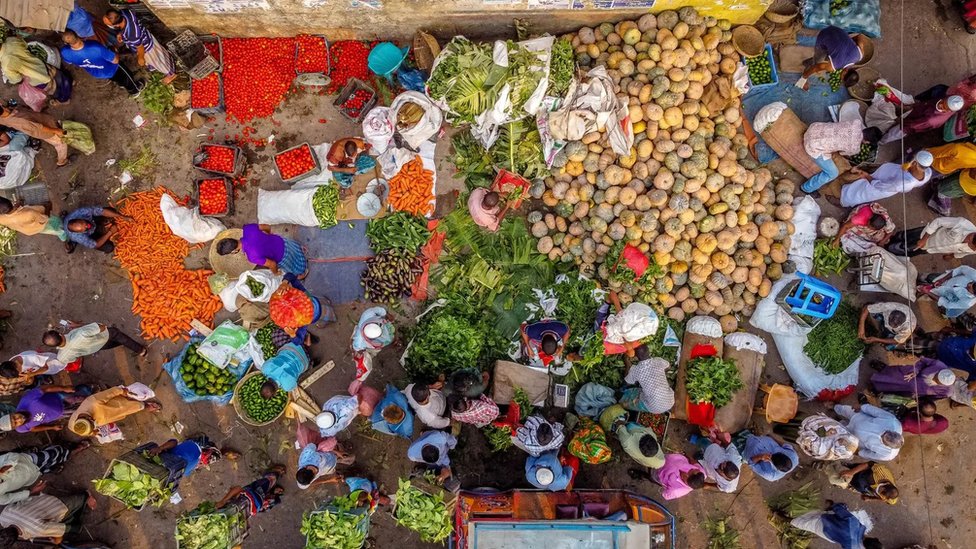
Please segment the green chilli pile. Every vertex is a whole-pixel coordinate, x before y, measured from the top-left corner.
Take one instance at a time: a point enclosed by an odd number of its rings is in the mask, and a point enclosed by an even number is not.
[[[812,362],[829,374],[833,375],[843,372],[856,360],[863,355],[866,346],[860,339],[856,337],[859,319],[859,310],[852,305],[843,300],[839,305],[835,313],[831,318],[820,321],[808,335],[808,342],[804,348],[804,353],[808,355]]]
[[[250,377],[238,388],[237,398],[241,409],[248,417],[257,422],[268,422],[273,420],[281,414],[288,402],[288,396],[286,392],[279,388],[276,394],[270,399],[263,398],[260,393],[261,387],[268,378],[261,374]]]
[[[423,270],[421,258],[413,251],[396,248],[390,248],[381,252],[366,261],[366,268],[361,277],[361,283],[365,289],[365,296],[370,301],[380,303],[394,303],[411,294],[411,287],[416,278]]]
[[[273,333],[275,328],[275,324],[269,323],[257,330],[254,335],[255,339],[261,346],[263,356],[266,361],[277,354],[277,347],[274,342]]]
[[[398,525],[403,526],[418,533],[422,541],[430,543],[439,543],[446,539],[452,532],[452,523],[450,513],[442,496],[428,494],[412,486],[409,480],[400,479],[398,489],[396,493],[396,504],[394,512],[394,517]]]
[[[337,224],[337,217],[336,217],[339,200],[338,185],[332,183],[318,187],[312,198],[312,207],[320,228],[324,229],[329,228]]]
[[[714,356],[696,358],[689,361],[686,371],[686,385],[688,397],[694,403],[711,403],[717,408],[728,404],[732,399],[736,391],[743,387],[741,377],[733,361]]]
[[[416,251],[427,242],[431,234],[427,227],[426,220],[418,216],[405,212],[396,212],[390,215],[370,221],[367,227],[366,234],[370,241],[373,249],[379,251],[394,248]]]

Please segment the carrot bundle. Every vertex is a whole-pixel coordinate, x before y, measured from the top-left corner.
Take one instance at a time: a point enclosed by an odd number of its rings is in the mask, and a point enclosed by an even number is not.
[[[389,181],[390,188],[389,199],[390,204],[395,210],[408,212],[420,216],[430,216],[433,212],[433,202],[435,197],[432,192],[433,182],[433,172],[424,168],[422,159],[418,156],[401,167],[400,171]]]
[[[208,270],[186,270],[184,260],[190,251],[187,241],[174,235],[166,224],[159,206],[163,194],[173,194],[161,186],[152,190],[129,195],[120,203],[119,210],[122,214],[132,217],[132,221],[118,220],[119,231],[114,237],[116,258],[128,272],[133,288],[132,312],[141,316],[142,336],[148,338],[179,340],[186,338],[192,320],[196,319],[211,325],[214,315],[222,307],[220,299],[211,293],[206,279],[213,273]]]

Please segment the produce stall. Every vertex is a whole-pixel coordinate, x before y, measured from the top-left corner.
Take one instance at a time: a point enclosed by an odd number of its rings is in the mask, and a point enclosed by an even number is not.
[[[177,542],[177,549],[232,549],[241,545],[247,534],[247,519],[240,507],[233,505],[217,510],[211,502],[203,502],[191,511],[183,513],[177,521],[175,538]]]

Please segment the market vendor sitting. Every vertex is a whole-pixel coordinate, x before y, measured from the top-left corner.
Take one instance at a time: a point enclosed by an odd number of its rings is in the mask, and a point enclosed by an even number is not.
[[[457,439],[449,433],[434,430],[425,432],[415,441],[411,444],[407,451],[407,458],[418,464],[418,470],[421,474],[432,473],[438,482],[444,483],[453,477],[449,452],[457,446]]]
[[[114,244],[109,240],[119,230],[114,221],[118,219],[132,220],[109,207],[83,207],[75,210],[63,217],[63,224],[66,231],[67,239],[65,246],[68,253],[72,253],[78,244],[88,248],[108,253],[114,251]]]
[[[341,188],[351,187],[354,175],[365,172],[375,166],[375,160],[364,153],[370,150],[371,145],[359,138],[344,138],[336,141],[331,145],[326,158],[329,170],[333,175]]]
[[[261,367],[261,371],[268,379],[261,387],[261,396],[266,399],[270,399],[274,397],[279,387],[287,392],[297,388],[299,377],[308,369],[310,362],[308,355],[302,347],[293,343],[288,343],[281,348],[275,356],[265,362]]]
[[[168,469],[170,473],[169,482],[172,483],[171,490],[176,490],[181,479],[188,477],[201,465],[207,466],[220,460],[222,455],[216,445],[205,435],[201,434],[178,443],[176,439],[171,439],[161,445],[152,442],[144,444],[136,448],[136,452],[144,452],[150,457],[158,457],[164,467]]]
[[[552,450],[536,456],[529,456],[526,461],[525,468],[526,480],[535,488],[552,491],[571,490],[573,480],[579,469],[579,460],[573,456],[560,456],[559,450]]]
[[[485,228],[493,232],[497,231],[510,205],[507,201],[502,204],[502,200],[498,192],[488,190],[484,188],[477,188],[470,192],[467,205],[473,221],[478,225]]]
[[[797,85],[804,89],[808,88],[808,79],[814,75],[823,72],[843,71],[842,78],[846,88],[855,85],[858,81],[857,72],[849,70],[852,66],[860,62],[868,39],[861,34],[850,35],[844,30],[835,26],[828,26],[817,33],[814,57],[806,60],[807,67]]]
[[[901,303],[893,302],[884,302],[866,305],[862,308],[858,328],[858,338],[867,343],[878,343],[892,346],[903,344],[910,338],[916,327],[916,320],[915,316],[909,307]]]
[[[521,334],[523,345],[523,353],[529,359],[530,365],[537,365],[548,366],[554,363],[558,365],[562,363],[562,353],[570,335],[570,329],[568,325],[560,321],[552,319],[545,319],[531,324],[522,323]]]

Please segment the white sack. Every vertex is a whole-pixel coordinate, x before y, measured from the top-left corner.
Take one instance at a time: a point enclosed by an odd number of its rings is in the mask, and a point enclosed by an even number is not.
[[[249,301],[267,303],[273,294],[279,287],[283,280],[283,275],[277,275],[266,269],[246,271],[240,275],[235,285],[237,293]],[[255,296],[247,284],[248,277],[264,285],[262,292]]]
[[[280,224],[291,224],[310,227],[317,227],[319,223],[312,206],[312,199],[316,191],[317,187],[278,191],[258,190],[257,209],[257,215],[258,223],[271,225]]]
[[[818,235],[817,228],[817,223],[821,213],[821,209],[812,197],[806,195],[793,200],[794,214],[793,221],[795,229],[794,233],[791,237],[791,243],[788,253],[788,259],[794,262],[798,272],[809,274],[813,271],[813,259],[815,244]]]
[[[181,206],[168,194],[163,194],[160,200],[160,208],[165,222],[172,232],[177,236],[193,244],[208,242],[214,239],[218,234],[227,229],[225,225],[216,219],[201,216],[196,208],[189,208]]]

